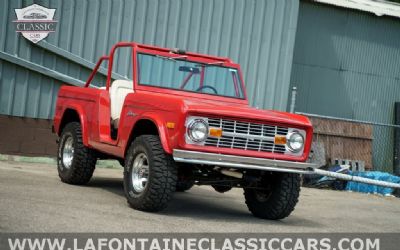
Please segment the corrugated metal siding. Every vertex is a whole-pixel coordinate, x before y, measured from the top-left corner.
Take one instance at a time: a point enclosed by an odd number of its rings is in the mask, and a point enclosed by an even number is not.
[[[90,71],[81,65],[57,54],[70,53],[74,56],[93,63],[102,55],[107,53],[113,44],[119,41],[132,41],[165,47],[185,49],[191,51],[229,57],[242,65],[251,104],[262,108],[286,109],[298,8],[298,0],[211,0],[199,0],[187,1],[183,0],[99,1],[10,1],[0,1],[0,8],[2,12],[0,30],[0,45],[1,51],[40,65],[84,82]],[[37,73],[9,62],[2,60],[0,64],[0,114],[41,118],[52,118],[55,98],[61,81]],[[55,17],[58,22],[57,31],[49,36],[37,46],[16,33],[12,21],[16,18],[14,9],[28,6],[34,2],[49,8],[56,8]],[[115,72],[126,76],[129,62],[127,55],[121,55]],[[55,53],[46,49],[50,45],[56,46]]]
[[[300,5],[298,25],[293,62],[293,68],[290,85],[299,87],[296,103],[296,111],[384,123],[393,123],[394,103],[400,99],[400,20],[396,18],[380,17],[368,13],[312,3],[304,1]],[[374,134],[374,153],[374,165],[391,167],[393,152],[393,130],[375,127]]]
[[[298,99],[296,103],[297,109],[299,111],[372,121],[392,123],[393,119],[393,104],[400,99],[400,20],[395,18],[379,17],[370,14],[306,2],[301,2],[299,20],[293,62],[293,70],[291,84],[299,87]]]

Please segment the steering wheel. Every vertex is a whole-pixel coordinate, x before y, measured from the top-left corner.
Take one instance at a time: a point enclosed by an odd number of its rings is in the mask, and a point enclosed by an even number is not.
[[[201,86],[195,91],[198,92],[204,89],[208,89],[207,88],[212,90],[215,94],[218,94],[217,90],[213,87],[209,85],[205,85]]]

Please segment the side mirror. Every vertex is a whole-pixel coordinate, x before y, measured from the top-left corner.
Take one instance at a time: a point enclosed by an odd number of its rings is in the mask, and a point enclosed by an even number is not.
[[[189,72],[193,74],[199,74],[200,72],[199,68],[186,66],[180,66],[179,69],[179,71],[185,72]]]

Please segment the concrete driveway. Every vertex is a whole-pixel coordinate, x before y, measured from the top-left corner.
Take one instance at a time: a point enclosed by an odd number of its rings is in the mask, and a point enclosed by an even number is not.
[[[122,169],[110,169],[100,168],[96,169],[93,180],[86,186],[75,186],[64,184],[59,180],[56,167],[51,164],[40,164],[0,161],[0,232],[400,232],[400,199],[392,197],[385,197],[374,195],[302,188],[300,202],[290,217],[281,221],[262,220],[255,218],[248,212],[240,189],[236,189],[224,194],[220,194],[207,187],[195,187],[186,193],[177,193],[168,209],[158,214],[147,213],[133,210],[127,204],[123,193],[122,178]]]

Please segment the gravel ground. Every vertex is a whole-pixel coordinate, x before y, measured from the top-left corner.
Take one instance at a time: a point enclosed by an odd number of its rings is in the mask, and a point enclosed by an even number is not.
[[[74,186],[65,184],[60,181],[54,164],[16,162],[0,161],[0,232],[400,232],[400,199],[393,197],[385,197],[365,194],[303,188],[301,194],[300,201],[291,216],[281,221],[271,221],[254,218],[248,211],[240,188],[221,195],[208,187],[195,187],[188,192],[176,194],[171,204],[165,211],[155,214],[136,211],[128,206],[124,196],[122,182],[122,169],[112,169],[100,168],[96,169],[93,179],[87,186]]]

